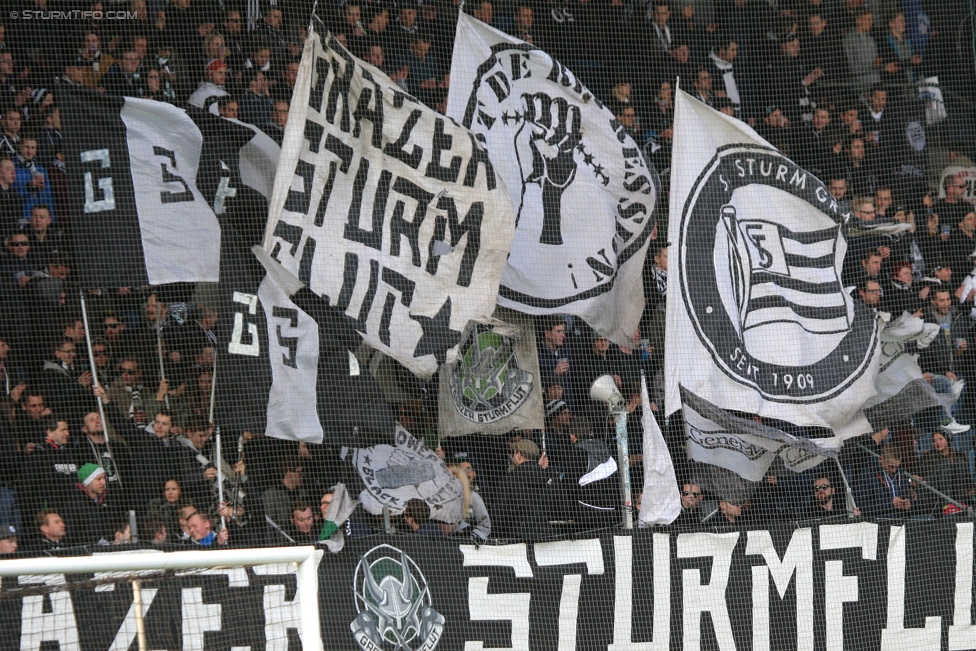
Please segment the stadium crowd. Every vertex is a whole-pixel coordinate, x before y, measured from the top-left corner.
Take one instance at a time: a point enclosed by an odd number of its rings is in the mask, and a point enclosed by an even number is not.
[[[68,86],[201,108],[258,126],[281,144],[312,6],[308,0],[133,0],[126,2],[20,1],[37,19],[0,18],[0,462],[0,553],[22,545],[41,552],[79,545],[123,543],[130,539],[128,510],[136,511],[141,540],[169,544],[274,544],[315,541],[335,531],[324,518],[338,482],[356,482],[333,449],[266,438],[259,432],[225,432],[219,474],[210,414],[218,313],[189,288],[87,287],[91,333],[91,360],[73,278],[72,222],[79,213],[68,194],[58,93]],[[463,10],[556,56],[601,98],[662,174],[670,167],[674,91],[680,86],[695,98],[753,126],[762,136],[825,181],[836,199],[850,204],[861,228],[852,237],[844,277],[865,303],[898,315],[906,311],[940,325],[943,335],[920,354],[920,364],[937,391],[958,396],[949,429],[929,413],[859,440],[881,460],[854,446],[842,461],[846,472],[771,473],[747,500],[712,500],[684,455],[680,423],[665,430],[681,478],[682,523],[740,524],[754,518],[805,519],[846,513],[847,482],[863,517],[949,516],[959,508],[909,483],[910,475],[920,476],[960,503],[972,504],[974,400],[963,381],[975,378],[976,212],[973,206],[974,156],[972,20],[966,3],[881,0],[710,0],[634,1],[348,0],[318,4],[317,25],[432,108],[445,111],[457,13]],[[641,477],[640,372],[652,385],[652,410],[663,404],[664,303],[668,276],[666,206],[659,212],[645,269],[646,312],[630,349],[611,344],[571,317],[539,318],[538,336],[547,432],[520,432],[509,438],[464,437],[444,440],[439,451],[465,487],[465,522],[433,523],[423,502],[412,503],[393,526],[423,534],[538,538],[619,521],[616,476],[592,475],[611,455],[613,428],[605,408],[587,398],[593,379],[608,373],[629,401],[632,475],[639,494]],[[414,433],[436,432],[436,391],[403,373],[393,400],[401,423]],[[382,520],[358,510],[344,526],[348,536],[383,528]],[[56,19],[43,12],[75,12],[76,20]],[[128,11],[124,20],[104,19],[109,11]],[[223,502],[218,503],[218,475],[223,478]]]

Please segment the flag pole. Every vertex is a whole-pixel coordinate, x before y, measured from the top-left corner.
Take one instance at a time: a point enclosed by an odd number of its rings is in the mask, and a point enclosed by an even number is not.
[[[620,479],[620,488],[624,504],[623,517],[623,525],[625,529],[633,529],[632,491],[630,474],[629,451],[629,442],[627,426],[628,413],[625,408],[618,410],[613,414],[616,428],[616,441],[618,450]]]
[[[92,348],[93,347],[85,297],[83,289],[79,289],[79,294],[86,340],[89,362],[93,380],[93,385],[96,389],[100,387]],[[103,403],[100,398],[96,396],[96,402],[101,420],[107,453],[113,464],[115,473],[120,487],[122,487],[123,483],[119,467],[115,461],[111,448],[108,431],[108,422],[105,415]]]
[[[221,436],[219,425],[216,429],[215,439],[218,491],[218,500],[219,508],[222,508],[224,502],[223,483]],[[221,529],[226,528],[226,520],[225,516],[221,515]]]
[[[165,380],[165,373],[162,347],[161,334],[162,320],[160,316],[159,308],[160,302],[157,295],[155,313],[157,337],[157,348],[159,364],[160,376],[161,381]],[[164,396],[164,402],[168,411],[170,406],[167,392]]]
[[[848,509],[851,517],[854,517],[854,511],[858,508],[855,501],[852,489],[849,483],[845,473],[838,459],[835,456],[834,461],[837,466],[841,478],[844,484],[846,493]]]

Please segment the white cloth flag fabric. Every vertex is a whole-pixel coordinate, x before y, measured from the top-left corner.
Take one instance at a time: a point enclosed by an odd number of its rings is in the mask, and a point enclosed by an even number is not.
[[[840,439],[873,431],[858,409],[874,393],[880,352],[878,319],[875,312],[846,292],[840,280],[847,245],[842,226],[850,217],[844,204],[837,204],[822,182],[776,150],[744,123],[720,113],[680,91],[676,92],[674,153],[671,172],[669,284],[667,300],[666,409],[668,416],[682,408],[679,384],[719,407],[789,422],[800,426],[831,428]]]
[[[72,196],[80,210],[72,226],[75,238],[78,280],[83,287],[111,287],[167,284],[177,282],[217,282],[219,273],[221,230],[213,209],[197,185],[204,136],[185,111],[166,103],[134,98],[122,98],[68,88],[58,96],[65,110],[65,150]]]
[[[671,456],[659,426],[652,412],[647,388],[646,379],[642,373],[641,382],[644,478],[643,493],[639,515],[639,526],[666,525],[670,524],[678,518],[682,509],[679,489]]]
[[[689,391],[681,389],[688,455],[692,460],[725,468],[752,482],[761,481],[769,467],[778,455],[786,467],[795,472],[802,472],[818,465],[828,457],[836,458],[835,438],[813,439],[801,438],[751,420],[736,417],[695,395]]]
[[[401,515],[410,499],[421,499],[430,506],[432,519],[451,524],[461,522],[464,497],[462,485],[452,474],[437,454],[411,435],[405,428],[397,423],[394,436],[394,445],[383,444],[354,450],[352,461],[366,487],[359,496],[365,510],[374,515],[382,515],[384,505],[388,507],[392,515]]]
[[[514,429],[544,429],[543,397],[533,319],[525,314],[499,307],[491,324],[472,323],[462,337],[457,363],[443,365],[440,370],[438,417],[439,434],[441,438],[477,433],[500,436]]]
[[[495,168],[513,195],[518,225],[498,298],[500,305],[531,314],[577,314],[592,327],[619,345],[629,345],[643,310],[642,271],[659,185],[656,173],[645,162],[639,148],[609,110],[586,89],[571,72],[540,49],[501,32],[462,12],[458,19],[447,113],[484,140]]]
[[[422,377],[430,377],[441,363],[455,359],[460,333],[469,320],[488,320],[493,312],[500,279],[514,231],[513,202],[481,143],[467,130],[410,97],[378,69],[350,55],[337,41],[311,33],[306,41],[285,133],[270,209],[265,249],[314,292],[327,298],[350,318],[368,343]]]

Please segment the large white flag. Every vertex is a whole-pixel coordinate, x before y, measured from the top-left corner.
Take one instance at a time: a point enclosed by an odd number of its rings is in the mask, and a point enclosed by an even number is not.
[[[640,149],[607,108],[587,90],[571,72],[541,50],[461,13],[458,20],[447,112],[484,140],[495,169],[513,194],[518,226],[500,289],[498,304],[531,314],[569,313],[579,316],[599,332],[620,345],[629,345],[643,310],[641,274],[658,194],[657,174],[645,163]]]
[[[837,204],[822,182],[776,150],[744,123],[723,115],[679,90],[676,103],[670,203],[671,275],[667,300],[666,409],[669,415],[682,407],[679,384],[717,406],[810,427],[831,427],[840,438],[872,431],[858,408],[875,393],[874,382],[878,369],[880,327],[874,311],[848,294],[840,280],[847,245],[842,226],[850,219],[844,204]]]
[[[409,96],[378,69],[352,56],[331,36],[324,41],[313,31],[306,41],[283,143],[270,209],[265,248],[308,287],[345,313],[371,346],[398,360],[417,375],[429,378],[441,363],[455,359],[459,335],[469,320],[488,320],[493,312],[500,279],[514,230],[512,201],[483,146],[472,133]]]

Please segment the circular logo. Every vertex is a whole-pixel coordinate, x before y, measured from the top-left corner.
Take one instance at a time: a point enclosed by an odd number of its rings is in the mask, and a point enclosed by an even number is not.
[[[612,290],[622,267],[635,256],[639,262],[648,242],[659,182],[655,170],[647,165],[637,144],[610,110],[596,99],[571,71],[531,44],[502,42],[493,45],[491,55],[478,66],[461,123],[472,130],[491,152],[494,169],[516,199],[516,233],[498,294],[504,299],[533,308],[557,309],[573,302],[590,299]],[[538,270],[547,269],[543,279]]]
[[[450,377],[450,388],[457,412],[467,420],[481,424],[493,423],[513,414],[530,398],[533,388],[533,375],[520,368],[513,341],[495,332],[487,326],[476,325],[459,351],[459,359]]]
[[[834,200],[823,183],[775,150],[753,145],[729,145],[719,150],[696,181],[683,208],[682,227],[678,237],[682,299],[696,333],[716,364],[730,379],[758,390],[769,401],[808,403],[826,400],[845,390],[864,373],[877,345],[877,323],[873,310],[851,298],[842,285],[841,274],[847,244],[840,227],[851,214]]]

